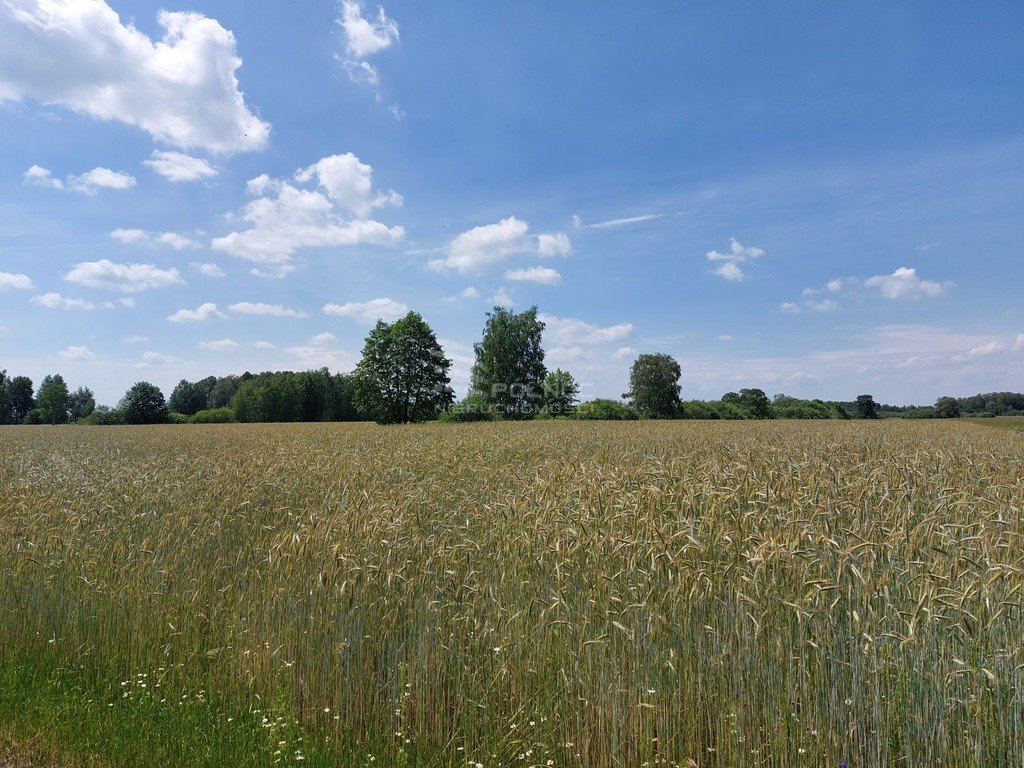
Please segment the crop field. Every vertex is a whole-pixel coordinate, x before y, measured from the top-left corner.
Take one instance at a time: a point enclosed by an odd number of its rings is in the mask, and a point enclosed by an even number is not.
[[[1022,766],[1024,752],[1024,433],[957,422],[669,422],[593,423],[557,422],[387,427],[364,425],[244,425],[0,429],[0,730],[88,765],[574,766],[578,768],[748,766]]]

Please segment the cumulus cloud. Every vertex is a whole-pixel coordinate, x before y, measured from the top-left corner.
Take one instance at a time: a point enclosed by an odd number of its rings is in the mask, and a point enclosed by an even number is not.
[[[746,277],[741,268],[735,262],[727,262],[715,268],[714,273],[728,281],[741,281]]]
[[[488,298],[488,303],[493,306],[497,306],[511,308],[515,306],[514,300],[504,287],[497,290],[492,296]]]
[[[263,340],[250,342],[249,346],[259,349],[273,349],[277,347],[273,343]]]
[[[925,297],[936,297],[941,295],[954,284],[947,282],[942,284],[922,279],[918,276],[915,268],[900,267],[890,275],[881,275],[868,278],[865,282],[865,286],[878,288],[884,297],[893,300],[899,300],[904,299],[915,300]]]
[[[629,346],[625,346],[614,351],[611,355],[612,359],[620,360],[632,357],[638,354],[638,350]]]
[[[446,302],[454,302],[463,299],[471,299],[480,297],[480,292],[474,287],[471,286],[466,288],[457,295],[446,297],[442,300]]]
[[[799,314],[805,312],[829,312],[839,310],[840,304],[836,301],[828,298],[820,300],[807,300],[800,303],[790,302],[784,302],[779,306],[779,310],[786,313]]]
[[[571,243],[565,233],[544,234],[536,236],[530,234],[528,223],[511,216],[494,224],[478,226],[460,234],[454,238],[445,250],[446,257],[429,261],[428,266],[435,271],[456,270],[461,273],[478,273],[487,267],[501,262],[514,254],[567,255],[571,252]]]
[[[0,291],[11,290],[30,290],[35,288],[31,279],[26,275],[18,273],[14,273],[0,272]]]
[[[144,342],[150,340],[146,336],[135,334],[124,338],[123,340],[125,343],[132,344]]]
[[[88,311],[96,308],[94,304],[86,300],[63,297],[60,293],[54,292],[49,292],[44,294],[33,296],[30,300],[31,303],[50,309],[77,310],[84,310]]]
[[[167,232],[151,232],[141,229],[130,228],[112,230],[110,237],[122,243],[132,245],[144,245],[148,247],[167,246],[177,250],[201,247],[197,241],[177,233]]]
[[[323,307],[324,314],[338,316],[349,317],[366,324],[374,324],[378,319],[387,322],[394,322],[408,313],[410,309],[405,305],[385,297],[362,302],[351,302],[343,304],[329,303]]]
[[[60,105],[101,120],[115,120],[141,128],[160,141],[179,147],[199,147],[219,153],[259,149],[266,144],[271,128],[247,108],[235,74],[241,64],[233,34],[212,19],[195,12],[160,12],[156,17],[165,34],[156,42],[130,24],[126,25],[103,0],[14,0],[0,4],[0,27],[4,43],[0,50],[0,101],[34,100],[42,103]]]
[[[146,165],[165,178],[173,182],[186,182],[195,181],[216,176],[220,171],[204,159],[198,158],[176,151],[154,150],[149,160],[143,161],[143,165]]]
[[[125,190],[136,186],[137,181],[134,176],[127,173],[116,171],[103,167],[98,167],[79,175],[70,175],[63,181],[53,176],[50,170],[37,165],[33,165],[23,173],[23,180],[28,184],[56,189],[66,189],[89,195],[94,195],[101,189]]]
[[[308,317],[307,313],[282,306],[258,302],[241,302],[232,304],[228,308],[229,310],[237,313],[255,315],[265,315],[277,317],[300,318]]]
[[[550,315],[542,314],[538,317],[546,325],[544,333],[546,339],[559,345],[568,346],[579,344],[595,344],[621,340],[629,336],[633,330],[633,325],[628,323],[619,324],[607,327],[596,326],[575,318],[563,318]]]
[[[186,283],[175,268],[163,269],[151,264],[125,264],[112,262],[106,259],[97,261],[79,263],[65,276],[66,280],[95,288],[101,288],[130,293],[140,292],[148,289]]]
[[[324,333],[317,334],[310,338],[309,344],[314,345],[322,345],[332,343],[338,339],[330,332],[322,332]]]
[[[399,29],[397,23],[388,17],[382,7],[378,7],[377,18],[366,19],[362,14],[361,4],[352,0],[343,0],[341,17],[337,21],[344,31],[347,55],[357,59],[363,59],[389,47],[399,41]]]
[[[195,262],[191,264],[192,268],[204,276],[211,278],[225,278],[227,273],[218,265],[214,263],[201,263]]]
[[[728,252],[721,252],[714,250],[707,252],[706,257],[709,262],[724,262],[712,272],[728,281],[735,282],[742,281],[746,276],[739,264],[759,258],[766,253],[763,249],[753,246],[745,246],[735,238],[730,238],[730,246]]]
[[[226,317],[223,313],[219,311],[216,304],[208,302],[202,304],[194,310],[186,309],[181,309],[166,317],[171,322],[200,322],[218,318],[222,318]]]
[[[228,338],[206,341],[199,342],[197,346],[201,349],[209,351],[221,351],[239,347],[239,344],[232,339]]]
[[[150,367],[156,365],[164,365],[179,364],[185,361],[177,357],[154,351],[145,351],[142,355],[142,360],[137,367]]]
[[[523,281],[546,285],[558,285],[561,281],[561,276],[556,270],[544,267],[532,267],[510,270],[505,273],[504,278],[513,281]]]
[[[1019,351],[1024,350],[1024,333],[1017,335],[1015,340],[1013,346],[1014,351]]]
[[[61,359],[71,361],[91,359],[95,357],[94,353],[90,351],[88,347],[84,346],[69,346],[57,354]]]
[[[292,268],[291,260],[299,248],[368,244],[391,245],[404,238],[405,232],[401,226],[389,227],[377,221],[362,218],[375,208],[401,204],[401,196],[395,192],[375,193],[372,188],[372,168],[351,154],[324,157],[315,164],[299,170],[293,180],[302,184],[316,180],[316,189],[304,189],[285,181],[271,178],[265,174],[248,181],[247,192],[258,197],[246,205],[240,217],[251,227],[213,239],[211,247],[270,268],[259,270],[259,276],[279,276]]]

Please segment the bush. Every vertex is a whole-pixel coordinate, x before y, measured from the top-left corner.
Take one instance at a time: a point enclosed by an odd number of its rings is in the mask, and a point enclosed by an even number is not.
[[[584,420],[634,420],[638,418],[636,411],[621,402],[608,399],[597,399],[592,401],[586,402],[577,407],[574,413],[574,418]]]
[[[106,406],[97,406],[90,415],[79,420],[76,423],[84,425],[103,426],[121,425],[125,423],[123,414],[117,409],[113,409]]]
[[[171,411],[168,416],[169,423],[174,424],[186,424],[191,422],[191,418],[187,415],[182,413]]]
[[[218,408],[201,410],[194,414],[190,419],[191,423],[202,424],[233,423],[237,421],[234,413],[232,409],[228,407],[220,407]]]
[[[34,408],[26,413],[23,423],[27,425],[39,425],[45,423],[42,410],[38,408]]]
[[[468,396],[439,415],[438,421],[449,423],[464,423],[486,421],[496,421],[501,420],[501,416],[497,409],[486,401],[484,397],[478,394]]]

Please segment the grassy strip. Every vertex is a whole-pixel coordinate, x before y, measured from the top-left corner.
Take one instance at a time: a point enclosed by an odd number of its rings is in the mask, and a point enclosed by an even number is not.
[[[0,730],[8,734],[6,750],[0,750],[0,767],[7,753],[17,766],[37,765],[56,766],[90,765],[114,768],[161,768],[172,765],[203,767],[294,765],[309,766],[350,765],[329,744],[304,732],[296,723],[277,713],[234,707],[203,692],[171,692],[146,672],[124,681],[99,680],[87,670],[61,667],[52,656],[40,654],[30,657],[0,659]]]

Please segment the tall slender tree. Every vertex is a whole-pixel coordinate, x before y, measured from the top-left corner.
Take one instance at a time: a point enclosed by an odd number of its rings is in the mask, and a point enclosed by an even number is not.
[[[530,418],[540,410],[544,401],[543,383],[546,374],[542,336],[545,325],[539,318],[536,305],[518,315],[506,308],[496,306],[487,316],[482,340],[474,346],[476,361],[471,373],[471,390],[489,405],[495,408],[506,418]]]
[[[61,374],[51,376],[46,376],[42,381],[39,388],[37,399],[40,420],[47,424],[67,424],[70,406],[70,395],[66,383]]]

